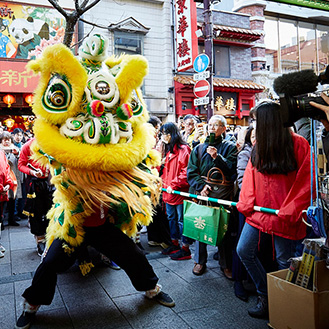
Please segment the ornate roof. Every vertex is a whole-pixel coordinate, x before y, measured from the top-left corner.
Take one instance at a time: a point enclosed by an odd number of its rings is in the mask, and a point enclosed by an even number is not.
[[[253,90],[257,92],[262,92],[265,88],[265,86],[261,85],[249,80],[231,79],[219,78],[215,78],[214,76],[213,81],[213,86],[216,87],[226,88],[243,89]],[[174,76],[174,80],[184,85],[194,85],[195,83],[192,76],[180,75]]]
[[[215,38],[219,40],[223,39],[225,40],[230,39],[233,41],[244,42],[242,43],[248,42],[252,42],[257,40],[260,39],[263,34],[263,32],[252,30],[250,29],[234,27],[219,25],[214,24],[213,27],[214,34]],[[203,23],[198,23],[198,28],[202,30]]]

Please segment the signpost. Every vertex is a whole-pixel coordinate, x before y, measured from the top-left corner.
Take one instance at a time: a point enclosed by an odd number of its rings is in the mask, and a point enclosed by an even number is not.
[[[208,71],[203,71],[205,72],[198,73],[193,75],[193,80],[195,81],[202,80],[206,79],[210,77],[210,72]]]
[[[209,102],[209,97],[204,97],[200,98],[195,98],[194,101],[194,106],[205,105],[207,105]]]
[[[210,85],[208,81],[206,80],[200,80],[195,83],[193,91],[195,96],[201,98],[207,96],[210,90]]]
[[[193,80],[197,81],[194,86],[194,87],[193,91],[195,96],[197,97],[194,101],[194,106],[205,105],[209,104],[209,97],[206,97],[208,94],[210,90],[210,86],[209,82],[204,79],[208,79],[210,76],[210,72],[205,70],[208,68],[210,61],[209,57],[205,54],[199,54],[195,59],[193,63],[193,67],[195,71],[198,73],[193,75]]]
[[[207,69],[209,65],[210,60],[209,57],[205,54],[199,54],[195,59],[193,65],[194,71],[198,73],[204,72]]]

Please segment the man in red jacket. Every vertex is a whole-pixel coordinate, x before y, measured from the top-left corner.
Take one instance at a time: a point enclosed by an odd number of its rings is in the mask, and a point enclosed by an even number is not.
[[[31,149],[31,145],[34,139],[30,139],[22,148],[18,164],[18,169],[22,172],[28,175],[27,182],[27,200],[24,212],[29,218],[31,233],[35,235],[37,246],[38,255],[40,256],[43,254],[45,247],[45,237],[48,221],[46,215],[51,206],[51,191],[48,177],[49,175],[49,169],[41,166],[35,161],[30,158],[32,154]]]

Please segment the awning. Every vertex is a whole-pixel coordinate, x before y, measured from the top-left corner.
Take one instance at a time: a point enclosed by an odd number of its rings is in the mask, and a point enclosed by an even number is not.
[[[218,78],[213,78],[213,87],[229,88],[249,90],[252,90],[256,92],[262,92],[265,88],[265,86],[261,85],[249,80],[232,79]],[[174,77],[174,81],[175,81],[184,85],[194,85],[195,83],[192,76],[180,75],[178,75]]]
[[[232,41],[237,40],[235,41],[246,42],[252,42],[260,39],[263,34],[263,32],[244,28],[233,27],[214,24],[213,28],[215,39],[231,39]],[[198,28],[202,30],[203,23],[198,23]]]

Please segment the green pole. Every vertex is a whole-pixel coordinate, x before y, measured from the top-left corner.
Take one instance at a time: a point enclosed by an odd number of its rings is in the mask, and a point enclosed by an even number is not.
[[[186,197],[195,198],[203,201],[207,201],[217,203],[224,205],[232,206],[236,207],[237,203],[238,202],[234,202],[226,200],[208,197],[203,196],[189,193],[185,192],[182,192],[173,190],[172,192],[173,194],[177,194]],[[271,214],[278,215],[279,210],[277,210],[269,208],[264,207],[254,206],[254,210],[257,211]],[[167,192],[167,189],[163,188],[161,190]]]

